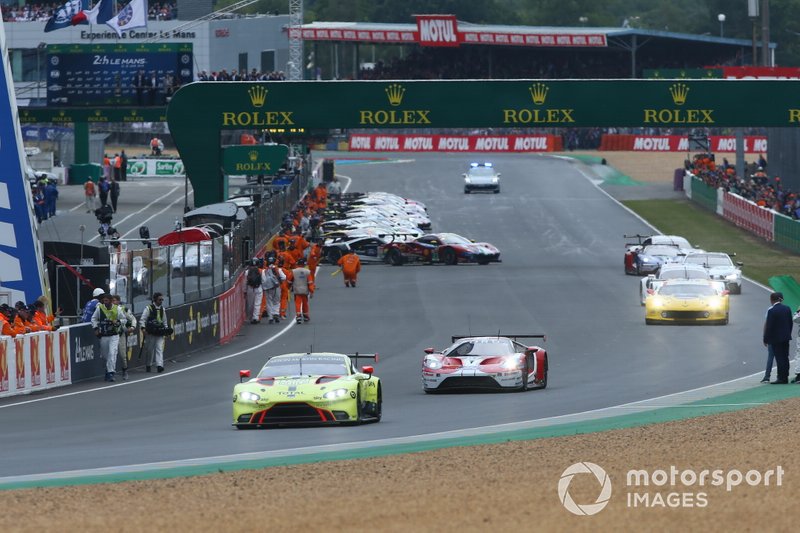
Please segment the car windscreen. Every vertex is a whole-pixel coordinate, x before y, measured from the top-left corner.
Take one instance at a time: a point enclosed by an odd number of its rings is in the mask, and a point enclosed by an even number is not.
[[[470,240],[455,234],[446,233],[448,234],[441,234],[440,239],[443,244],[471,244]]]
[[[712,267],[721,266],[732,266],[733,263],[729,257],[724,255],[691,255],[687,257],[685,262],[693,264],[699,264]]]
[[[343,360],[329,358],[325,359],[309,357],[305,358],[296,358],[275,360],[271,360],[263,367],[257,378],[265,378],[287,376],[330,375],[341,376],[349,374]]]
[[[658,256],[671,257],[675,257],[679,254],[679,250],[677,247],[665,245],[651,245],[645,247],[642,252],[643,255]]]
[[[699,297],[716,295],[717,291],[711,285],[689,285],[678,284],[674,285],[663,285],[657,293],[663,296],[692,296]]]
[[[704,269],[703,271],[690,269],[670,270],[666,271],[662,268],[660,275],[661,279],[707,279],[708,275]]]
[[[506,339],[491,339],[493,340],[479,341],[469,340],[455,346],[445,354],[452,356],[499,356],[511,354],[515,352],[513,344]]]
[[[471,168],[468,174],[472,177],[491,177],[495,176],[495,172],[493,169],[481,167]]]

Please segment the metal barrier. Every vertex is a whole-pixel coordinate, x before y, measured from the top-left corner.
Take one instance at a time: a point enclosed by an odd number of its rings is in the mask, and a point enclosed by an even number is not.
[[[268,198],[263,198],[246,219],[236,226],[230,233],[212,240],[161,247],[155,246],[137,250],[128,250],[123,246],[110,249],[109,289],[128,302],[133,313],[138,314],[151,302],[153,292],[161,292],[165,297],[164,306],[172,307],[210,298],[221,294],[230,288],[244,267],[245,262],[257,253],[280,226],[283,216],[291,211],[306,191],[310,178],[305,172],[293,179],[288,186],[272,187],[272,195]]]

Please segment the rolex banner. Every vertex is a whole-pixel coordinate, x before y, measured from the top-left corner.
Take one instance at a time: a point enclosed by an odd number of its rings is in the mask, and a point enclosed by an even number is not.
[[[276,175],[279,169],[286,161],[288,153],[288,145],[249,145],[231,146],[223,148],[223,169],[226,174],[233,175]]]
[[[0,69],[0,294],[9,302],[33,302],[44,293],[42,255],[37,238],[29,185],[23,174],[24,153],[17,108],[14,93],[3,23],[0,21],[0,50],[2,65]]]

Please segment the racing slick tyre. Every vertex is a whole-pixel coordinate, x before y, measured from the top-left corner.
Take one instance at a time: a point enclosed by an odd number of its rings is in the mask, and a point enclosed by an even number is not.
[[[393,247],[389,252],[387,256],[389,262],[394,266],[400,266],[404,264],[404,259],[401,252]]]
[[[498,194],[500,191],[500,189],[498,188],[493,191],[494,194]]]
[[[441,258],[442,262],[448,265],[457,265],[457,259],[455,251],[451,248],[446,248],[448,249],[443,250],[441,254]]]
[[[470,194],[471,191],[469,190],[471,189],[465,188],[464,191],[465,194]]]
[[[545,368],[544,375],[543,379],[539,388],[542,389],[547,389],[549,365],[548,360],[549,359],[545,358]]]
[[[341,250],[337,248],[332,248],[327,252],[326,256],[329,262],[335,265],[342,256]]]
[[[526,358],[525,365],[522,371],[522,383],[521,387],[516,391],[520,392],[524,392],[529,390],[529,383],[530,365],[529,358]]]
[[[382,388],[379,383],[377,394],[377,402],[373,403],[369,401],[365,407],[364,411],[367,412],[371,422],[380,422],[382,415]]]
[[[734,294],[739,295],[742,293],[742,289],[741,285],[731,285],[730,291],[729,289],[730,294]]]
[[[487,265],[491,262],[490,261],[488,258],[484,258],[482,257],[477,259],[477,263],[480,265]]]

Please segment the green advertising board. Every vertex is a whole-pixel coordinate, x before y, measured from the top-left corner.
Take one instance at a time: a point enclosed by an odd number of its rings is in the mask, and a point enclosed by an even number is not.
[[[288,156],[288,146],[275,144],[273,145],[246,145],[228,146],[223,148],[223,171],[230,175],[275,175]]]
[[[60,124],[83,123],[124,123],[147,122],[163,122],[167,120],[166,107],[117,107],[111,108],[107,107],[87,108],[62,108],[44,107],[42,108],[20,108],[19,119],[22,124],[45,123]]]
[[[196,206],[222,201],[226,192],[219,172],[210,169],[222,169],[219,132],[223,129],[257,132],[272,128],[330,129],[469,128],[636,127],[735,127],[740,126],[797,127],[800,123],[800,80],[653,79],[649,80],[502,80],[358,81],[198,82],[183,86],[174,96],[167,109],[169,128],[194,187]]]

